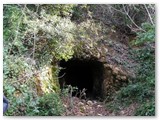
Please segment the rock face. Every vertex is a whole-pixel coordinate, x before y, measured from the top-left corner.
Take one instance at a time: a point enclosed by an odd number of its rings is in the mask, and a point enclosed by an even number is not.
[[[59,85],[56,79],[54,78],[56,78],[54,74],[53,73],[54,67],[52,66],[47,66],[43,68],[42,67],[41,71],[38,71],[35,77],[35,84],[37,85],[35,85],[37,93],[39,96],[43,95],[45,93],[58,92],[59,90]]]
[[[135,78],[136,71],[136,67],[139,65],[129,56],[132,56],[132,52],[129,52],[133,49],[128,46],[130,39],[128,37],[124,39],[124,38],[120,37],[122,36],[114,33],[115,32],[110,32],[112,33],[110,36],[110,33],[105,41],[104,39],[101,43],[100,42],[101,56],[97,59],[102,62],[104,66],[103,80],[102,87],[102,92],[103,96],[109,96],[117,91],[122,87],[128,84],[129,80]],[[128,44],[125,44],[125,41],[129,42],[128,43]],[[103,50],[106,49],[107,49],[107,51]]]
[[[104,70],[104,78],[102,86],[103,96],[109,96],[115,92],[121,88],[119,87],[125,86],[128,82],[128,78],[127,73],[126,73],[119,68],[117,67],[113,67],[115,66],[107,64],[103,66],[105,67]]]
[[[131,58],[132,54],[130,51],[131,49],[128,44],[123,43],[122,41],[126,41],[129,42],[129,38],[124,39],[118,36],[114,34],[115,35],[109,36],[108,36],[107,40],[103,40],[99,45],[99,50],[100,56],[97,57],[98,61],[100,61],[103,63],[104,69],[103,76],[103,80],[101,88],[102,93],[102,97],[105,96],[109,96],[117,91],[122,87],[127,85],[130,79],[135,78],[136,70],[137,63]],[[97,85],[99,81],[97,79]],[[94,87],[97,88],[96,84]],[[100,91],[99,92],[100,94]]]

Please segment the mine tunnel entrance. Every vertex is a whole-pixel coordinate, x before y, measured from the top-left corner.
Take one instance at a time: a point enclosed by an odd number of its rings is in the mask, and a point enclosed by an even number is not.
[[[75,58],[65,62],[67,61],[62,60],[60,61],[59,66],[62,67],[62,68],[59,74],[59,81],[61,89],[65,86],[63,85],[70,85],[78,88],[78,90],[86,89],[86,97],[94,99],[101,98],[102,96],[102,90],[103,76],[104,68],[103,63],[100,62],[96,60],[83,60]]]

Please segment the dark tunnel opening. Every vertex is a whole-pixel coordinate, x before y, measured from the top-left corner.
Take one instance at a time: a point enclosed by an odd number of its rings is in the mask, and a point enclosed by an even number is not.
[[[59,75],[59,81],[61,89],[65,86],[63,85],[70,85],[73,87],[77,87],[78,89],[79,90],[86,89],[86,97],[89,98],[95,99],[97,98],[101,98],[102,94],[102,88],[103,78],[103,74],[104,68],[103,63],[100,62],[96,60],[83,60],[75,58],[65,62],[67,61],[62,60],[60,61],[59,66],[63,68],[60,72]]]

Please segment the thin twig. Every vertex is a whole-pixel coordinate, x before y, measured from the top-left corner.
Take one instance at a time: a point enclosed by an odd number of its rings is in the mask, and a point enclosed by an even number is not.
[[[130,16],[126,10],[126,9],[123,3],[123,8],[126,14],[130,20],[136,27],[144,32],[146,32],[146,31],[137,25]]]
[[[114,10],[123,14],[126,15],[126,13],[122,11],[117,9],[111,5],[107,5],[110,7]]]
[[[37,4],[36,13],[38,12],[39,8],[39,4]]]
[[[18,36],[18,33],[21,21],[22,15],[21,15],[19,19],[18,24],[16,31],[16,34],[14,39],[12,43],[12,45],[9,51],[9,54],[11,52],[13,45],[13,43],[17,40]]]
[[[85,93],[87,89],[83,88],[82,91],[80,89],[80,93],[79,98],[81,99],[84,95],[85,100],[86,98],[86,93]]]
[[[58,78],[59,79],[64,77],[66,73],[65,73],[61,76],[56,78]]]
[[[35,29],[34,32],[34,40],[33,53],[33,60],[35,56],[35,42],[36,38]]]
[[[145,3],[144,6],[148,14],[150,20],[152,24],[153,26],[154,24],[154,23],[152,19],[151,15]]]
[[[69,85],[70,91],[70,107],[72,110],[73,106],[73,98],[72,97],[73,89],[71,85]]]
[[[35,75],[34,71],[33,73],[29,75],[27,74],[24,76],[22,76],[24,77],[18,80],[10,82],[12,83],[10,84],[13,84],[19,82],[23,80],[24,80],[24,78],[25,78],[29,79],[33,77],[33,75]]]

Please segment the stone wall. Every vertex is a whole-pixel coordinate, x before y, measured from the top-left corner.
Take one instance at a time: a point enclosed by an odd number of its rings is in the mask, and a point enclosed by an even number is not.
[[[112,65],[106,64],[104,66],[104,79],[102,85],[103,96],[111,96],[111,94],[115,93],[117,91],[123,86],[125,86],[128,82],[128,78],[127,73],[126,73],[119,68]]]

